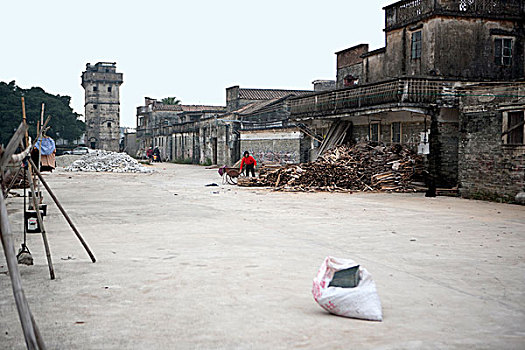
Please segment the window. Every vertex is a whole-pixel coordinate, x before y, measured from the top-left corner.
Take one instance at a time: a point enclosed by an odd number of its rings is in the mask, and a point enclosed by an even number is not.
[[[393,122],[391,126],[391,133],[392,137],[391,139],[392,143],[401,143],[401,123],[399,122]]]
[[[508,38],[499,38],[495,40],[495,52],[494,50],[495,64],[502,66],[507,66],[511,65],[512,59],[512,39]]]
[[[421,58],[422,40],[422,33],[421,31],[417,31],[412,33],[411,48],[411,57],[412,59],[416,59]]]
[[[521,145],[525,143],[524,136],[525,123],[523,111],[519,111],[515,112],[509,112],[505,115],[504,113],[503,128],[503,134],[502,134],[505,144],[517,145]]]
[[[356,78],[351,75],[348,75],[344,77],[344,79],[343,83],[344,87],[347,87],[356,85],[359,83],[359,79]]]
[[[91,140],[90,145],[91,149],[95,149],[96,147],[96,142],[92,141]]]
[[[110,94],[112,92],[112,88],[113,87],[109,86],[108,85],[107,90]]]
[[[373,142],[379,142],[379,134],[380,130],[379,123],[374,123],[370,124],[370,141]]]
[[[108,128],[111,128],[112,125],[111,122],[108,122],[107,125]]]
[[[97,86],[93,86],[93,91],[96,91],[94,92],[98,91],[98,87]]]
[[[93,107],[93,109],[98,109],[98,105],[94,104]]]

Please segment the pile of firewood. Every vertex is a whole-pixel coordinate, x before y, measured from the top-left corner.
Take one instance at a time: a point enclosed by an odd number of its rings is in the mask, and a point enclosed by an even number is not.
[[[354,145],[342,145],[327,151],[314,162],[275,168],[262,168],[258,178],[239,178],[239,186],[251,186],[274,187],[278,190],[297,191],[379,191],[412,192],[420,187],[411,183],[414,179],[420,180],[424,169],[423,158],[407,148],[400,145],[386,146],[373,146],[367,143],[361,143]]]

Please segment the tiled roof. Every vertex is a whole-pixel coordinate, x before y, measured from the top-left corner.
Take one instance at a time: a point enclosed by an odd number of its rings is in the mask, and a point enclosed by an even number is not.
[[[285,97],[291,95],[295,96],[307,94],[314,92],[307,90],[291,90],[269,89],[253,89],[239,88],[239,99],[258,100],[267,100]]]
[[[199,105],[181,105],[183,111],[188,112],[207,111],[225,111],[227,107],[223,106],[219,106]]]
[[[173,111],[196,112],[212,110],[215,111],[223,111],[227,108],[223,106],[218,106],[196,105],[168,105],[156,103],[153,109],[156,111]]]
[[[159,103],[155,103],[153,106],[153,110],[156,111],[182,111],[182,109],[181,105],[167,105]]]

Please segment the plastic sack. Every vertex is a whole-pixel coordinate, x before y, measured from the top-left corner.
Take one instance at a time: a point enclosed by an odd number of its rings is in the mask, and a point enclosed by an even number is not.
[[[55,150],[55,142],[52,138],[48,137],[44,137],[46,138],[39,138],[35,146],[35,148],[39,149],[40,150],[41,148],[41,154],[44,155],[48,155],[52,154]]]
[[[320,268],[317,276],[313,281],[313,287],[312,291],[314,298],[319,305],[329,312],[337,315],[354,318],[376,321],[382,321],[382,311],[380,299],[377,293],[376,286],[371,275],[366,269],[350,259],[341,259],[333,257],[326,257]],[[347,288],[330,286],[336,272],[346,270],[356,267],[358,276],[357,286],[351,288]]]

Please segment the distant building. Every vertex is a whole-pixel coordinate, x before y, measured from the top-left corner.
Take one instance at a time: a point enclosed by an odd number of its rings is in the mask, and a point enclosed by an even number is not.
[[[158,147],[163,158],[181,162],[189,162],[197,164],[224,164],[231,165],[240,159],[242,152],[249,151],[261,162],[283,163],[296,163],[307,160],[311,141],[297,125],[289,123],[289,108],[288,101],[291,97],[314,93],[310,90],[251,89],[234,86],[226,89],[226,106],[168,105],[151,98],[145,98],[145,105],[137,108],[137,139],[139,143],[139,153],[144,154],[148,147]],[[331,86],[329,82],[325,82],[325,86]]]
[[[175,140],[173,136],[174,129],[180,130],[182,125],[186,125],[205,116],[214,115],[225,112],[225,107],[221,106],[187,105],[168,105],[149,97],[145,97],[145,105],[137,107],[137,112],[136,116],[137,120],[136,136],[138,144],[138,151],[141,157],[145,156],[145,152],[149,148],[159,147],[162,159],[176,160],[182,157],[182,153],[186,157],[197,157],[198,152],[194,151],[194,147],[189,148],[188,144],[187,135],[180,137],[186,137],[183,142],[179,140]]]
[[[99,62],[94,65],[87,63],[86,70],[82,75],[82,85],[85,91],[85,108],[86,140],[87,146],[93,149],[101,149],[118,152],[119,150],[120,128],[120,109],[119,90],[120,86],[123,82],[123,73],[116,73],[116,63]]]

